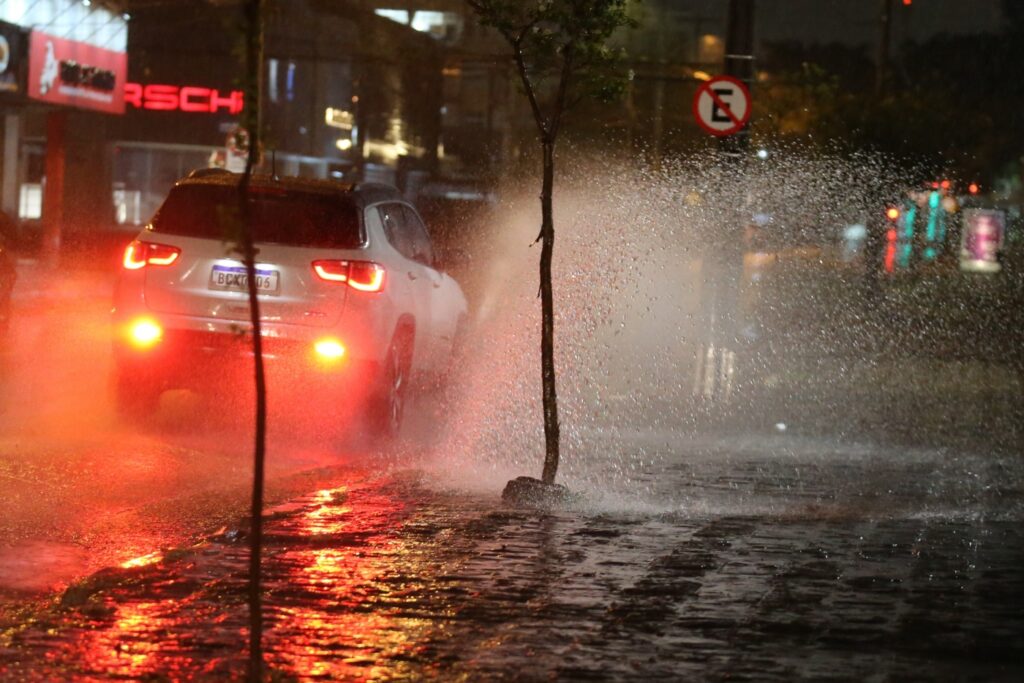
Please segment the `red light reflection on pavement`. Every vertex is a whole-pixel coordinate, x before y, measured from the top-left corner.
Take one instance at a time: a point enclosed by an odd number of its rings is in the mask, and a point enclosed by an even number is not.
[[[301,677],[353,680],[371,679],[396,673],[395,662],[412,660],[419,634],[433,622],[403,613],[402,598],[417,571],[403,571],[405,547],[394,532],[402,512],[394,499],[374,493],[363,493],[356,508],[349,504],[346,488],[317,492],[305,512],[289,520],[289,533],[318,547],[290,549],[275,557],[269,582],[275,586],[266,645],[271,667]]]
[[[133,679],[153,675],[156,671],[168,675],[192,668],[192,659],[178,650],[178,644],[171,641],[171,631],[174,624],[174,605],[163,601],[127,602],[116,607],[111,624],[105,628],[83,631],[75,649],[79,657],[78,667],[81,672],[105,677]],[[50,660],[57,660],[68,654],[55,647],[50,656]]]
[[[385,482],[379,480],[323,490],[270,512],[264,570],[265,649],[268,666],[287,678],[357,680],[409,676],[423,671],[424,636],[444,634],[449,610],[426,585],[424,542],[402,531],[415,509]],[[26,654],[36,650],[30,669],[9,669],[0,650],[0,676],[28,674],[28,680],[83,677],[188,680],[238,680],[244,677],[247,630],[246,590],[248,553],[244,541],[215,540],[167,560],[149,554],[125,562],[122,569],[89,580],[100,582],[63,610],[52,629],[15,636],[9,643]]]

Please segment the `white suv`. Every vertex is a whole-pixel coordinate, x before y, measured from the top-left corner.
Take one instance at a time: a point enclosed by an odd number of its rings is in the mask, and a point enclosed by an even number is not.
[[[429,235],[416,210],[390,186],[254,176],[248,195],[250,223],[258,250],[257,265],[265,358],[270,368],[310,392],[334,390],[336,400],[349,405],[356,399],[367,408],[373,431],[388,436],[398,432],[411,379],[437,381],[447,373],[466,319],[468,305],[459,285],[436,265]],[[239,176],[220,171],[198,171],[176,184],[152,220],[125,251],[113,309],[116,401],[122,414],[139,415],[155,409],[163,389],[213,384],[226,378],[231,362],[252,357],[245,269],[232,246],[232,226],[237,226]]]

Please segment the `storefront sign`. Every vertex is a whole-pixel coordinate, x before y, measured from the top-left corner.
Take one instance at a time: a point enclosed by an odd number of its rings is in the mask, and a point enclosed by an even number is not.
[[[222,96],[219,90],[198,86],[183,86],[159,84],[149,84],[127,83],[125,89],[125,102],[136,108],[157,111],[174,111],[215,114],[220,113],[239,114],[244,106],[244,93],[238,89]]]
[[[124,113],[124,82],[127,71],[127,53],[112,51],[81,42],[68,40],[34,30],[30,37],[28,83],[28,93],[31,98],[54,104],[61,104],[113,113]]]
[[[23,34],[19,26],[0,21],[0,94],[13,94],[21,92],[23,88],[20,77],[23,60]]]
[[[995,210],[968,209],[963,211],[963,227],[960,258],[961,269],[967,271],[993,273],[1000,271],[999,253],[1002,248],[1005,232],[1006,216],[1003,211]]]

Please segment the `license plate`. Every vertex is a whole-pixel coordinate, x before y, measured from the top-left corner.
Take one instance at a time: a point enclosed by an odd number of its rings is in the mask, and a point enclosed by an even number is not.
[[[209,288],[217,290],[237,291],[248,292],[248,277],[244,266],[226,266],[214,265],[211,274]],[[279,285],[279,271],[261,269],[256,272],[256,287],[258,292],[268,294],[278,293]]]

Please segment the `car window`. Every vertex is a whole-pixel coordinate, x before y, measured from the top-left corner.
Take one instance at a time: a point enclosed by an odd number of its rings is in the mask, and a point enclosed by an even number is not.
[[[371,235],[375,234],[377,230],[384,230],[387,237],[387,229],[384,224],[381,212],[376,206],[366,208],[364,218],[367,233]]]
[[[255,187],[250,189],[249,203],[250,223],[256,242],[263,243],[329,248],[358,248],[364,241],[359,212],[351,199],[342,196],[305,191]],[[236,188],[222,185],[181,185],[173,189],[152,220],[154,232],[192,237],[226,239],[232,234],[231,217],[237,213],[238,197]]]
[[[414,259],[414,249],[405,226],[404,215],[401,205],[392,203],[390,204],[383,204],[378,207],[383,222],[385,234],[390,244],[405,257],[410,259]]]
[[[412,258],[430,267],[434,267],[434,258],[432,244],[426,228],[418,214],[409,206],[403,205],[403,209],[407,231],[411,240],[414,254]]]

